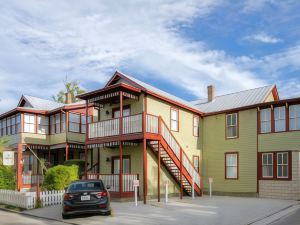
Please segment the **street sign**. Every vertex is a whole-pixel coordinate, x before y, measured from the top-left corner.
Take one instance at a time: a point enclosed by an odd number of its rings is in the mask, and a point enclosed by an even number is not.
[[[213,182],[213,178],[211,177],[209,177],[209,183],[212,183]]]
[[[165,180],[164,183],[164,185],[169,185],[169,180]]]
[[[139,180],[133,180],[133,186],[135,187],[139,187]]]
[[[4,151],[3,154],[3,165],[10,166],[14,165],[14,152],[12,151]]]

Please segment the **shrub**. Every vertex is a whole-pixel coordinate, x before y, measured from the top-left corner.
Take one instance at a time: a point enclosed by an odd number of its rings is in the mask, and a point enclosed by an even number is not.
[[[16,185],[15,180],[15,173],[13,167],[9,166],[0,165],[0,189],[16,190],[15,189]]]
[[[64,162],[65,167],[66,166],[77,165],[78,167],[78,175],[80,179],[82,175],[83,175],[85,167],[85,161],[80,159],[70,159],[72,160],[68,160]]]
[[[47,170],[42,187],[43,190],[63,190],[73,181],[78,180],[78,166],[72,165],[73,166],[68,166],[58,165]]]

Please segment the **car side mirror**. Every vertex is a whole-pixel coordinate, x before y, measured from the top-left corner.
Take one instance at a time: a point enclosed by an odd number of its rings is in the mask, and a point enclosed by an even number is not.
[[[108,185],[107,184],[106,189],[110,189],[111,187],[112,186]]]

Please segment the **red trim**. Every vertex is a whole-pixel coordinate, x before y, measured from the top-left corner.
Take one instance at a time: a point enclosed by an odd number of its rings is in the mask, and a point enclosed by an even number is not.
[[[145,205],[147,201],[147,186],[148,188],[147,182],[148,184],[147,179],[148,179],[147,174],[147,170],[148,166],[147,161],[147,149],[146,140],[144,137],[143,142],[143,191],[144,198],[143,200]]]
[[[179,120],[180,116],[179,115],[179,110],[178,108],[170,107],[170,130],[174,132],[179,132],[180,128],[179,127],[179,123],[180,125]],[[177,130],[172,130],[172,111],[177,111]],[[173,121],[175,121],[174,119]]]
[[[161,162],[160,153],[161,155],[160,150],[161,147],[160,146],[160,141],[158,141],[158,153],[157,151],[158,159],[158,167],[157,174],[158,178],[157,183],[157,190],[158,188],[157,194],[158,202],[160,202],[160,174]]]
[[[284,180],[288,181],[292,180],[292,151],[271,151],[269,152],[259,152],[258,155],[258,171],[259,177],[258,175],[259,180]],[[280,153],[288,153],[288,177],[286,178],[278,178],[277,173],[277,154]],[[262,158],[263,154],[269,154],[267,153],[272,153],[273,155],[273,177],[263,177],[262,172]]]
[[[239,152],[226,152],[225,155],[225,180],[238,180],[239,178]],[[227,178],[227,162],[226,158],[227,160],[227,155],[228,155],[230,154],[236,154],[237,156],[237,178]]]

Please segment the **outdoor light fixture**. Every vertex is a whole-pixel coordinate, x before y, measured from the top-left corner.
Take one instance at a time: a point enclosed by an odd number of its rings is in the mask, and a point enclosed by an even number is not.
[[[108,156],[106,159],[106,162],[110,162],[110,158]]]
[[[109,115],[109,111],[107,109],[106,111],[106,115]]]

